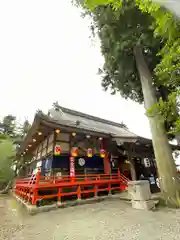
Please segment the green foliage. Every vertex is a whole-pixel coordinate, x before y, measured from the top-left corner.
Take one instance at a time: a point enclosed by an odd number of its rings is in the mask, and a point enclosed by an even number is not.
[[[177,112],[172,116],[170,111],[168,114],[167,110],[177,109],[176,103],[171,101],[172,95],[167,99],[168,94],[174,92],[179,87],[180,63],[180,22],[170,13],[158,5],[153,3],[149,0],[109,0],[85,0],[85,6],[90,8],[90,15],[93,19],[93,25],[92,29],[95,29],[101,41],[101,50],[105,60],[104,67],[98,71],[102,77],[102,85],[106,91],[110,87],[113,93],[119,91],[124,98],[129,98],[140,103],[143,102],[142,92],[139,78],[139,74],[137,71],[133,51],[133,49],[136,44],[141,44],[143,47],[143,53],[149,68],[151,70],[157,92],[157,99],[160,98],[158,106],[156,109],[160,115],[161,112],[166,122],[166,128],[169,132],[172,127],[175,132],[175,126],[179,124],[175,121],[179,121]]]
[[[27,119],[26,119],[20,127],[20,135],[23,137],[26,135],[31,127],[31,125]]]
[[[168,42],[161,51],[160,53],[163,57],[161,63],[156,66],[155,71],[156,75],[163,84],[168,86],[170,84],[173,86],[178,87],[180,83],[180,42],[180,38],[173,41],[170,43]]]
[[[106,91],[110,87],[113,93],[119,92],[124,98],[128,98],[141,103],[143,99],[139,75],[137,70],[133,51],[136,44],[141,44],[143,47],[143,52],[150,69],[153,73],[153,70],[160,61],[160,57],[156,55],[160,51],[162,44],[162,39],[158,37],[154,38],[154,33],[152,28],[153,18],[149,14],[140,12],[134,1],[122,2],[122,7],[116,11],[110,6],[100,6],[94,9],[91,15],[93,19],[93,26],[98,34],[101,41],[101,51],[104,57],[105,63],[102,69],[98,70],[102,77],[102,85]]]
[[[150,108],[147,113],[149,116],[153,116],[157,114],[161,115],[166,123],[170,125],[168,127],[169,131],[168,132],[170,135],[175,134],[179,134],[180,132],[180,120],[178,112],[178,110],[180,106],[178,99],[180,92],[180,91],[176,91],[178,92],[173,92],[169,94],[167,102],[162,100],[164,99],[160,98],[159,102]]]
[[[0,135],[0,143],[4,140],[10,137],[6,134],[2,133]]]
[[[179,86],[180,80],[180,70],[179,72],[180,66],[180,21],[169,12],[164,9],[157,4],[152,3],[150,0],[136,0],[136,3],[142,12],[145,12],[149,14],[155,19],[154,28],[154,32],[155,36],[159,35],[161,36],[166,40],[164,45],[159,54],[162,58],[160,63],[156,66],[155,71],[156,76],[157,76],[160,83],[167,86],[170,84],[176,87]]]
[[[11,135],[12,137],[14,136],[15,124],[16,117],[12,115],[8,115],[6,116],[5,116],[0,124],[1,131],[5,134]]]
[[[6,139],[1,140],[0,147],[0,185],[8,183],[13,177],[14,176],[14,172],[12,168],[13,162],[15,155],[15,150],[13,144],[13,142],[10,137],[6,136]]]
[[[159,56],[161,57],[161,61],[157,65],[154,70],[155,74],[158,78],[159,84],[168,85],[166,86],[172,85],[176,87],[179,86],[180,80],[180,70],[179,72],[180,66],[180,21],[174,16],[164,8],[160,7],[160,5],[154,3],[150,0],[135,0],[134,2],[139,9],[143,13],[148,13],[154,19],[151,26],[154,32],[155,37],[159,36],[163,39],[163,46],[159,52]],[[86,0],[84,5],[92,9],[96,9],[97,5],[104,5],[111,4],[114,9],[118,10],[124,7],[124,2],[127,3],[132,1],[128,0],[124,1],[125,0]]]
[[[16,152],[17,144],[20,144],[26,134],[31,126],[28,120],[25,120],[23,124],[18,125],[16,121],[16,117],[11,115],[6,115],[3,119],[0,124],[0,130],[1,128],[0,135],[0,188],[4,187],[14,176],[14,170],[12,166],[17,165],[16,168],[20,168],[21,166],[18,161],[16,164],[15,164]]]
[[[176,176],[176,169],[172,157],[171,150],[169,146],[167,137],[164,131],[163,120],[172,127],[176,120],[174,128],[178,128],[179,121],[176,121],[178,116],[176,94],[171,91],[178,86],[177,81],[179,72],[178,65],[178,56],[175,52],[178,46],[176,42],[179,36],[178,28],[179,22],[169,13],[164,9],[148,0],[122,0],[118,8],[117,0],[106,1],[104,0],[86,0],[86,6],[90,6],[90,9],[93,16],[94,24],[101,41],[102,51],[105,61],[104,67],[100,72],[103,76],[102,82],[105,89],[110,88],[114,91],[120,91],[121,95],[132,99],[139,102],[143,101],[140,82],[142,86],[146,104],[148,108],[154,103],[156,103],[156,98],[153,91],[156,89],[158,104],[156,104],[149,109],[149,114],[157,114],[161,115],[150,119],[150,123],[154,148],[158,169],[159,175],[161,179],[161,190],[166,200],[166,205],[170,204],[180,208],[179,187],[179,181]],[[162,95],[163,86],[165,86],[166,90],[171,93],[168,97],[164,92]],[[136,64],[140,73],[137,73]],[[170,67],[174,64],[175,68]],[[139,74],[142,77],[139,80]],[[103,7],[101,4],[105,4]],[[167,129],[171,127],[167,126]]]
[[[0,120],[0,133],[3,134],[10,136],[16,140],[16,138],[23,137],[26,135],[31,126],[31,125],[27,119],[21,124],[17,123],[16,118],[16,117],[10,114],[6,116],[5,116],[1,122]]]

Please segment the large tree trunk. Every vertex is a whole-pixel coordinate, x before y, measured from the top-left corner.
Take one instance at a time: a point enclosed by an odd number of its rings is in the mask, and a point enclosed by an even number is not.
[[[134,148],[134,143],[129,143],[128,146],[128,160],[130,164],[130,172],[132,181],[138,180],[137,179],[137,178],[135,166],[135,162],[133,158],[132,159],[132,155]]]
[[[129,159],[130,165],[130,170],[132,181],[138,180],[137,179],[137,177],[135,167],[134,159],[130,158],[132,159]]]
[[[180,208],[180,184],[179,180],[177,176],[177,172],[174,160],[172,156],[172,150],[168,141],[168,138],[164,126],[164,122],[161,116],[157,114],[154,116],[148,116],[152,135],[152,139],[157,166],[161,185],[161,191],[165,200],[167,205],[175,206]],[[136,61],[137,68],[139,73],[141,82],[144,99],[145,109],[148,110],[152,105],[157,103],[155,87],[154,87],[152,75],[145,61],[141,46],[136,46],[134,49],[134,54]]]

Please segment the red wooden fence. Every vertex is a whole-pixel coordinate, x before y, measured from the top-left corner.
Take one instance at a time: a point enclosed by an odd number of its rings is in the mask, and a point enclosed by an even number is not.
[[[67,176],[57,177],[52,176],[48,177],[40,176],[40,171],[35,175],[30,178],[25,178],[17,180],[14,186],[14,193],[28,202],[34,205],[36,205],[39,200],[56,198],[60,202],[64,196],[71,196],[76,195],[77,199],[81,199],[82,195],[87,194],[93,193],[94,197],[96,197],[98,193],[106,191],[110,194],[112,190],[118,190],[122,191],[126,189],[129,180],[118,171],[116,174],[96,174],[78,175],[74,177]],[[67,189],[70,190],[67,192],[63,192]],[[42,193],[46,191],[46,195]],[[48,190],[48,195],[47,193]]]

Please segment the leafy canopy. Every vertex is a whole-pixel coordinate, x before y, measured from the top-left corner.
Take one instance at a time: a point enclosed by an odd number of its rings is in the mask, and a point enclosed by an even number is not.
[[[14,174],[12,167],[12,165],[15,155],[15,149],[13,143],[13,142],[9,136],[3,136],[0,143],[0,183],[7,183],[13,178]]]
[[[5,116],[1,122],[0,121],[0,126],[1,132],[5,133],[3,134],[8,134],[12,136],[14,135],[15,126],[15,122],[16,118],[15,116],[8,114],[10,115]]]
[[[158,35],[162,36],[165,40],[164,45],[159,54],[162,58],[161,62],[156,66],[155,71],[155,72],[158,77],[159,81],[163,84],[168,86],[170,84],[176,87],[178,87],[180,82],[180,23],[179,19],[178,19],[169,12],[164,9],[157,4],[152,3],[150,0],[136,0],[136,3],[142,12],[146,12],[152,16],[155,20],[154,29],[154,36]]]
[[[179,79],[180,72],[179,68],[180,44],[180,23],[173,15],[158,5],[153,3],[149,0],[128,0],[124,1],[120,0],[100,0],[85,0],[85,6],[89,8],[90,15],[93,19],[93,27],[96,31],[101,41],[101,50],[105,60],[104,68],[99,71],[102,77],[102,84],[105,89],[111,88],[113,93],[119,91],[122,96],[126,98],[130,98],[141,103],[143,99],[141,87],[133,53],[133,49],[136,44],[141,44],[145,58],[151,72],[157,92],[157,97],[160,101],[158,106],[156,106],[155,112],[159,111],[158,114],[162,114],[167,124],[168,131],[173,126],[173,131],[175,131],[174,127],[178,125],[179,120],[177,112],[176,97],[179,93],[172,93],[179,87]],[[173,94],[168,97],[169,93]],[[173,113],[169,110],[174,110]]]
[[[13,179],[15,173],[13,167],[20,168],[21,166],[18,161],[14,161],[16,160],[16,149],[18,145],[16,144],[20,144],[22,140],[27,133],[31,125],[30,124],[28,120],[25,120],[24,123],[19,125],[16,121],[16,117],[10,114],[6,116],[5,116],[0,123],[0,187],[1,187],[6,184]]]
[[[150,0],[133,0],[142,13],[147,13],[153,17],[154,21],[152,25],[155,37],[160,35],[164,39],[164,43],[163,47],[159,53],[158,53],[162,58],[160,62],[154,70],[156,75],[161,83],[162,84],[167,86],[172,85],[178,88],[180,81],[180,21],[174,16],[169,12],[158,4],[154,3]],[[122,8],[124,2],[130,2],[130,0],[85,0],[85,6],[91,10],[96,8],[97,6],[110,4],[115,10]]]
[[[105,61],[103,68],[99,72],[102,77],[102,85],[106,91],[110,87],[113,93],[119,91],[124,98],[128,98],[141,103],[143,99],[142,91],[138,72],[136,66],[133,50],[137,44],[141,44],[143,47],[143,52],[149,67],[152,73],[155,81],[157,83],[155,74],[153,74],[153,71],[157,64],[160,63],[161,57],[156,54],[161,50],[163,43],[163,39],[159,37],[154,38],[154,33],[152,27],[154,20],[148,13],[142,13],[140,9],[136,5],[134,1],[125,2],[124,0],[120,9],[115,10],[109,5],[96,7],[91,14],[93,21],[93,26],[99,36],[101,43],[101,51],[104,57]]]

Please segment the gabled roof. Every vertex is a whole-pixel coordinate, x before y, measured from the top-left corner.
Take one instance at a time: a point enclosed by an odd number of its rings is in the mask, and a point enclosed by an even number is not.
[[[122,124],[107,120],[80,112],[59,106],[57,107],[49,110],[49,117],[56,121],[57,123],[61,124],[65,123],[70,126],[78,128],[80,128],[99,133],[103,133],[109,135],[113,137],[132,138],[138,138],[136,137],[138,136],[133,133],[132,133]]]
[[[136,141],[137,135],[132,133],[122,124],[121,124],[100,118],[76,111],[59,106],[54,108],[50,109],[47,115],[43,114],[40,110],[35,116],[34,121],[32,125],[20,146],[18,153],[19,154],[25,151],[29,144],[31,144],[33,139],[37,137],[37,142],[41,141],[43,136],[37,136],[38,131],[42,131],[43,128],[48,135],[48,132],[58,128],[62,130],[70,131],[74,132],[75,131],[105,138],[111,138],[117,142],[123,142]],[[33,150],[34,143],[31,149]],[[48,129],[44,129],[48,127]]]

